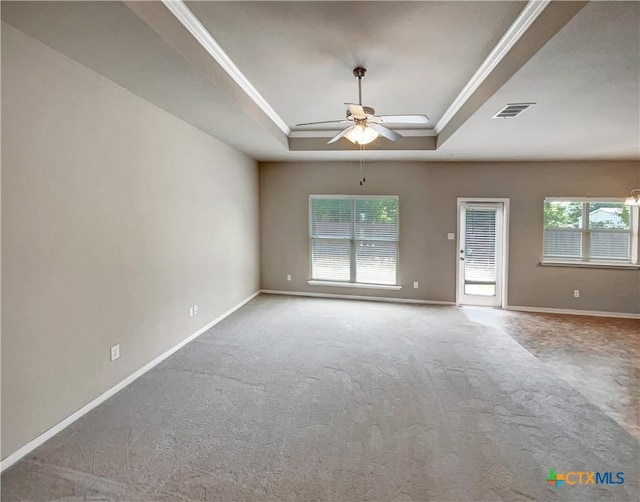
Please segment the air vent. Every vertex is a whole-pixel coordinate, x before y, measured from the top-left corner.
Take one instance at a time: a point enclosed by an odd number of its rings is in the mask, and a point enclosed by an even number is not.
[[[521,114],[525,110],[537,103],[514,103],[512,104],[508,104],[501,110],[495,115],[491,118],[514,118]]]

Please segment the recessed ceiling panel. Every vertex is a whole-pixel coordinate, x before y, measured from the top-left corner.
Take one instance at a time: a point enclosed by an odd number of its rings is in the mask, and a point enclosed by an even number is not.
[[[304,122],[344,118],[344,102],[358,102],[357,82],[352,73],[354,66],[362,65],[369,69],[363,83],[363,103],[375,108],[378,114],[427,114],[434,125],[521,11],[526,2],[233,2],[188,2],[188,6],[247,77],[289,126]]]

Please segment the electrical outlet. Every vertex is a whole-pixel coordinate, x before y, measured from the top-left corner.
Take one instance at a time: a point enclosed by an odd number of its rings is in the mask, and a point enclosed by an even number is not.
[[[419,287],[419,283],[418,281],[414,281],[413,283],[413,287],[414,289],[418,289]]]
[[[190,308],[189,306],[189,317],[193,317],[194,315],[194,309],[192,305]]]
[[[110,355],[111,361],[114,361],[120,357],[120,348],[119,344],[115,344],[117,345],[112,346],[110,350]]]
[[[193,308],[194,315],[197,315],[198,311],[198,305],[194,305]]]
[[[455,234],[453,233],[448,233],[447,236],[448,240],[455,240]]]
[[[579,298],[580,296],[580,291],[576,289],[576,290],[573,291],[573,294],[574,298]]]
[[[292,279],[292,278],[291,274],[287,274],[287,281],[291,281]]]

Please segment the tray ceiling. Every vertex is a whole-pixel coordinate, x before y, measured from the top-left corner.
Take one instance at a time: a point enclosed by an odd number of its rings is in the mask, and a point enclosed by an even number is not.
[[[640,57],[640,5],[636,2],[365,2],[178,2],[221,51],[244,81],[232,73],[162,2],[3,2],[1,19],[206,132],[260,160],[334,160],[358,158],[358,148],[344,141],[335,150],[325,146],[332,131],[315,130],[298,133],[295,123],[343,118],[345,102],[357,101],[357,84],[350,71],[359,64],[369,69],[363,84],[363,102],[382,114],[425,113],[432,119],[428,127],[395,143],[377,139],[368,155],[371,160],[485,160],[640,159]],[[512,102],[536,102],[535,106],[514,120],[491,119],[502,107]]]

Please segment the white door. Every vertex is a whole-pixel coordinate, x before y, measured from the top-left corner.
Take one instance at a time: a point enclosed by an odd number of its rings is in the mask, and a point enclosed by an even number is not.
[[[458,256],[458,273],[457,296],[459,304],[497,307],[502,306],[503,270],[504,204],[496,202],[459,202],[459,208],[460,222]]]

